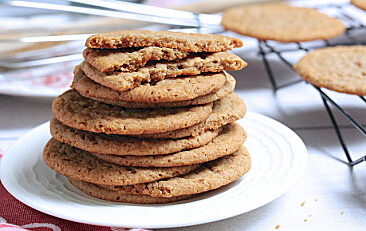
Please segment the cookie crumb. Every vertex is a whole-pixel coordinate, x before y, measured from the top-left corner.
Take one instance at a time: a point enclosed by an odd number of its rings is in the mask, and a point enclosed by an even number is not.
[[[345,213],[342,211],[341,214],[342,215]]]
[[[280,227],[280,225],[276,225],[275,229],[279,229]]]
[[[307,222],[307,219],[304,219],[304,222]]]
[[[316,197],[314,201],[317,202],[318,200]]]
[[[305,201],[304,201],[299,205],[304,206],[305,205]]]

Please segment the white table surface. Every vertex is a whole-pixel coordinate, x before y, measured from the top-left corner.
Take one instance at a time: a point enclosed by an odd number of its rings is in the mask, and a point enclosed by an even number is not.
[[[240,95],[245,101],[249,110],[261,113],[277,120],[292,128],[304,141],[308,149],[309,161],[306,173],[288,192],[276,200],[262,207],[248,213],[232,218],[207,224],[170,230],[274,230],[278,224],[280,230],[366,230],[366,161],[352,168],[343,163],[346,159],[318,93],[309,85],[302,82],[279,90],[274,94],[272,90],[257,49],[255,40],[242,37],[246,47],[234,51],[250,64],[244,70],[233,73],[237,80],[236,93]],[[4,150],[9,145],[20,135],[51,118],[51,100],[17,97],[0,95],[0,141]],[[353,128],[339,113],[335,112],[338,120],[342,126],[341,130],[345,137],[354,159],[366,154],[366,138]],[[355,119],[366,125],[366,105],[357,97],[339,93],[329,92]],[[281,81],[289,81],[297,75],[276,59],[272,59],[272,63],[276,74]],[[365,40],[365,35],[359,35]],[[227,33],[234,36],[238,35]]]

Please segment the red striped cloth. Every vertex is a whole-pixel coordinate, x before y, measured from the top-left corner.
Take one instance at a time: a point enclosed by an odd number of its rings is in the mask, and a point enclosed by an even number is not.
[[[0,231],[19,231],[23,230],[56,231],[67,230],[90,231],[134,231],[148,231],[143,229],[132,229],[120,228],[106,227],[96,226],[78,223],[54,217],[40,212],[27,206],[15,199],[12,195],[8,193],[0,181]],[[9,140],[3,143],[0,139],[0,160],[3,155],[5,150],[9,145]]]

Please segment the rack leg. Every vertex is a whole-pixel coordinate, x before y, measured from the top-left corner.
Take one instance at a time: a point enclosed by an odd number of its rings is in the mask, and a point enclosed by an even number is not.
[[[360,158],[355,161],[353,161],[351,157],[341,132],[337,122],[325,98],[321,95],[323,103],[327,111],[332,123],[338,138],[340,143],[346,155],[346,157],[350,166],[353,166],[360,163],[364,161],[366,161],[366,156]]]
[[[269,63],[266,57],[266,55],[261,44],[262,44],[262,41],[258,41],[258,46],[260,53],[262,57],[263,62],[268,76],[272,86],[273,91],[276,92],[277,88],[278,89],[273,73]]]

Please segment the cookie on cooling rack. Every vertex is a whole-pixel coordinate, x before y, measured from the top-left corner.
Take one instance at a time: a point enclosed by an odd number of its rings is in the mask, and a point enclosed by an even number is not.
[[[307,81],[319,87],[327,88],[335,91],[352,94],[363,96],[366,95],[366,46],[338,46],[334,47],[324,48],[310,52],[301,59],[294,67],[300,76]]]
[[[351,3],[357,7],[361,9],[366,10],[366,0],[351,0]]]
[[[256,38],[262,40],[273,40],[281,42],[295,42],[308,41],[320,39],[330,39],[339,36],[345,32],[345,27],[343,23],[337,19],[333,18],[321,13],[314,9],[290,6],[290,5],[279,3],[268,3],[266,4],[262,4],[239,7],[232,8],[225,11],[223,15],[222,24],[226,29],[234,31],[238,33]]]

